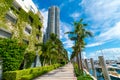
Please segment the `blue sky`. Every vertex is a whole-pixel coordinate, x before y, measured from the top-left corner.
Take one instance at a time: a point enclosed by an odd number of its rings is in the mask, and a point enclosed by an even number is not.
[[[73,30],[73,22],[75,21],[79,21],[80,18],[83,18],[85,23],[89,24],[88,25],[87,29],[93,32],[94,36],[95,37],[86,39],[86,43],[87,43],[86,47],[83,52],[83,57],[85,58],[89,58],[93,57],[94,58],[100,55],[103,55],[100,53],[103,53],[106,58],[109,59],[118,59],[119,56],[120,58],[120,1],[118,0],[33,0],[33,1],[37,6],[41,12],[44,17],[44,32],[47,25],[48,9],[49,7],[54,5],[59,7],[60,9],[60,38],[62,41],[64,45],[64,46],[68,51],[69,55],[70,55],[72,51],[71,48],[73,46],[73,42],[69,40],[67,35],[64,34],[65,32]]]

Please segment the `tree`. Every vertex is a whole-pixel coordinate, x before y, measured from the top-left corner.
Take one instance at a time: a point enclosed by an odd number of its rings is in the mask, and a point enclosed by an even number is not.
[[[68,60],[68,56],[66,51],[63,46],[62,42],[57,38],[57,35],[52,33],[51,35],[50,33],[50,37],[49,40],[45,43],[41,44],[42,49],[42,53],[43,52],[41,56],[43,60],[42,64],[43,62],[43,65],[46,63],[50,64],[61,63],[61,61],[63,61],[67,62]]]
[[[92,33],[84,28],[88,25],[83,23],[82,24],[83,19],[79,19],[81,20],[77,22],[74,22],[74,31],[66,32],[66,34],[72,35],[68,38],[71,38],[69,39],[75,42],[74,48],[73,46],[74,53],[73,51],[72,57],[76,56],[77,57],[77,61],[79,69],[80,72],[80,68],[83,74],[83,68],[82,61],[82,57],[81,52],[84,47],[85,47],[85,43],[84,39],[88,37],[92,36]],[[79,63],[79,59],[80,57],[80,61]],[[79,58],[78,56],[79,54]]]

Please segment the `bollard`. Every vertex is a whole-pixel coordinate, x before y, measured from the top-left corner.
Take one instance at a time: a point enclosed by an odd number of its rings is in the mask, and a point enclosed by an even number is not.
[[[102,68],[103,75],[105,80],[111,80],[109,74],[108,75],[108,70],[106,66],[106,63],[103,56],[99,56],[99,61]]]
[[[93,58],[90,58],[91,66],[93,74],[94,77],[97,78],[96,74],[96,70],[94,64]]]

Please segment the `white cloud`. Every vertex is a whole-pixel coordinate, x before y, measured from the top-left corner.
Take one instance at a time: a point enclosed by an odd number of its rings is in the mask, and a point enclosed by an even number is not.
[[[88,22],[92,22],[92,25],[90,25],[92,32],[93,30],[95,35],[97,32],[97,35],[95,36],[94,43],[86,45],[89,47],[99,46],[97,45],[101,44],[101,45],[103,44],[109,41],[118,40],[120,40],[120,15],[119,17],[120,13],[120,1],[116,0],[97,0],[99,1],[95,0],[82,0],[82,2],[78,3],[79,7],[80,5],[84,11],[84,14],[87,15],[88,18],[86,19]],[[101,43],[102,41],[102,44]]]
[[[120,1],[116,0],[111,0],[113,1],[109,0],[98,0],[100,1],[92,0],[88,1],[86,0],[82,0],[82,2],[78,4],[84,7],[85,8],[85,12],[90,15],[93,19],[98,21],[99,20],[105,20],[113,17],[114,16],[119,16],[118,12],[119,13],[120,13],[119,10],[120,5]]]
[[[70,13],[70,17],[71,17],[75,20],[79,19],[81,14],[79,12],[75,12],[71,14]]]
[[[117,23],[120,18],[120,1],[116,0],[111,0],[113,1],[109,0],[97,0],[99,1],[95,0],[81,0],[83,1],[79,3],[79,7],[80,6],[83,8],[84,12],[84,14],[88,16],[87,20],[90,21],[92,21],[92,26],[91,24],[92,31],[93,29],[97,30],[96,29],[100,31],[103,31],[111,27],[112,24],[113,26],[116,22],[117,20]]]
[[[82,52],[82,58],[85,59],[87,58],[86,53],[87,52]]]
[[[63,22],[61,20],[60,22],[60,37],[61,39],[64,38],[68,39],[68,35],[64,33],[72,30],[71,28],[71,25]]]
[[[89,44],[85,47],[92,47],[99,46],[105,43],[103,42],[98,42],[90,44]]]
[[[97,38],[95,38],[97,42],[90,44],[89,44],[85,47],[93,47],[98,46],[111,41],[116,40],[120,40],[120,30],[119,32],[120,28],[120,22],[117,22],[114,26],[108,29],[100,34],[95,37]]]
[[[46,32],[47,25],[48,15],[48,11],[44,9],[43,10],[42,8],[41,13],[43,16],[44,17],[43,22],[44,30],[42,31]]]
[[[63,42],[66,49],[71,48],[72,48],[72,47],[74,44],[74,42],[69,40],[65,40],[67,41]]]
[[[99,35],[99,36],[95,38],[98,40],[104,41],[111,40],[120,40],[120,22],[117,23],[112,27],[107,30]]]
[[[66,49],[71,48],[73,46],[74,42],[69,39],[68,34],[65,34],[65,32],[68,32],[72,30],[72,26],[69,24],[65,23],[61,21],[60,24],[60,39],[64,39],[63,42],[64,45]]]
[[[120,57],[120,53],[119,55],[120,51],[120,48],[110,48],[106,49],[100,50],[90,53],[91,54],[87,56],[90,58],[98,59],[98,56],[102,56],[103,55],[105,59],[119,59]]]

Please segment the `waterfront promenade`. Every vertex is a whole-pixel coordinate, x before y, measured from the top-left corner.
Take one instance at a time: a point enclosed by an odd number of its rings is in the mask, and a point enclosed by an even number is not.
[[[34,79],[35,80],[76,80],[78,79],[74,76],[74,72],[73,65],[70,63],[69,63],[64,66],[50,72],[41,76]]]

